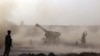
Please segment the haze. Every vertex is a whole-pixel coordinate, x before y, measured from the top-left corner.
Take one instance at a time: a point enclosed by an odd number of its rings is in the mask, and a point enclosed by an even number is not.
[[[30,25],[34,25],[35,23],[39,23],[45,25],[98,25],[100,24],[99,20],[100,22],[100,15],[99,17],[100,13],[100,0],[15,0],[14,3],[16,5],[12,11],[11,10],[11,15],[9,17],[10,19],[9,20],[17,24],[20,24],[21,21],[24,21],[25,24]],[[3,1],[4,1],[4,0],[0,0]],[[5,0],[6,1],[8,0]]]
[[[84,51],[88,50],[99,51],[100,53],[100,26],[96,26],[99,25],[100,25],[99,20],[100,16],[100,0],[0,0],[0,35],[0,50],[3,49],[2,46],[4,46],[4,38],[7,33],[5,32],[9,29],[13,30],[12,31],[12,35],[14,47],[16,50],[16,46],[20,46],[29,47],[31,46],[29,40],[33,41],[34,50],[35,49],[42,49],[47,51],[64,52],[68,52],[68,50],[73,51],[82,50],[80,51],[86,50]],[[61,47],[60,45],[58,46],[55,45],[55,47],[51,46],[49,46],[51,48],[47,48],[49,47],[41,44],[43,44],[43,43],[42,39],[45,38],[45,32],[38,27],[32,26],[37,23],[38,23],[43,27],[48,30],[52,31],[56,31],[61,33],[60,39]],[[77,41],[79,44],[81,43],[80,40],[82,35],[84,31],[87,31],[88,34],[86,39],[87,41],[87,45],[90,47],[85,49],[83,47],[81,50],[80,45],[77,49],[78,46],[75,47],[73,44],[75,44]],[[20,26],[16,25],[21,23],[22,20],[26,26]],[[79,25],[81,26],[60,26],[62,25]],[[42,26],[44,25],[60,25],[58,26]],[[31,26],[27,26],[28,25],[33,25]],[[89,25],[94,25],[95,26],[92,26]],[[81,25],[85,25],[85,26],[83,26]],[[63,50],[67,49],[66,50],[66,51]],[[86,26],[87,25],[88,25],[90,26]],[[56,48],[57,47],[59,48]]]

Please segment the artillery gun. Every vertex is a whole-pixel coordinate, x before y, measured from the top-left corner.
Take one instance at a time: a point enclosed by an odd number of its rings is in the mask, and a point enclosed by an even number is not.
[[[50,43],[48,44],[53,43],[58,43],[59,42],[59,38],[61,34],[62,33],[50,31],[45,29],[41,26],[38,24],[36,24],[36,26],[43,30],[45,33],[45,37],[46,37],[44,42],[46,43]]]

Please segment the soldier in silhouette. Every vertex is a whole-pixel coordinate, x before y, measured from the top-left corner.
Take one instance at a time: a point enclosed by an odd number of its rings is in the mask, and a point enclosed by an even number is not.
[[[5,48],[4,55],[2,56],[9,56],[9,53],[12,46],[12,42],[11,35],[11,30],[8,30],[8,33],[5,38]]]
[[[87,32],[85,32],[87,31],[83,32],[82,39],[82,44],[85,45],[86,44],[86,40]]]

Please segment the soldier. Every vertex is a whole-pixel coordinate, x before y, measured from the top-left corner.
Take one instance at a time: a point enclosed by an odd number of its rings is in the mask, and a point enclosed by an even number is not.
[[[83,40],[81,40],[83,45],[87,44],[86,43],[86,38],[85,37],[87,36],[87,32],[85,32],[87,31],[83,32],[82,39]]]
[[[8,35],[6,35],[5,40],[5,48],[4,55],[2,56],[9,56],[9,53],[12,46],[12,42],[11,35],[11,30],[8,30]]]

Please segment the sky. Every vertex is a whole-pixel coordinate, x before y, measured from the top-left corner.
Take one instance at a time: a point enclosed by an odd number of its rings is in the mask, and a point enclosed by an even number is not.
[[[21,21],[25,22],[23,23],[29,25],[33,25],[37,23],[45,25],[100,25],[100,0],[14,0],[13,3],[14,7],[12,11],[11,10],[10,14],[8,18],[9,18],[8,20],[15,23],[16,24],[20,24]],[[0,0],[1,3],[4,3],[2,2],[1,1],[3,1],[5,0]],[[5,1],[10,2],[11,1],[6,0]]]

